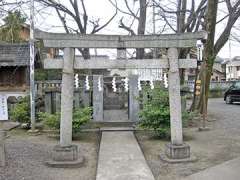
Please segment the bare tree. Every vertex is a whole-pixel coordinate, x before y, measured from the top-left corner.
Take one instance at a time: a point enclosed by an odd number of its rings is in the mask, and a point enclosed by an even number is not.
[[[114,18],[117,14],[117,9],[115,12],[106,22],[100,25],[100,18],[92,20],[89,19],[87,11],[84,0],[69,0],[64,2],[66,3],[67,1],[70,5],[71,6],[67,6],[63,3],[58,2],[60,1],[50,0],[35,0],[38,2],[42,4],[47,7],[51,7],[55,9],[58,16],[61,21],[66,32],[67,33],[88,34],[94,34],[98,32],[110,24],[110,23]],[[83,49],[79,49],[85,59],[89,59],[90,57],[89,49],[87,48],[81,48]],[[76,29],[70,27],[66,20],[67,18],[71,18],[76,24]]]
[[[227,23],[225,27],[220,35],[216,40],[215,35],[215,30],[217,22],[218,22],[222,20],[217,21],[217,11],[218,0],[211,0],[213,1],[208,1],[208,8],[205,21],[206,31],[208,32],[208,36],[207,41],[205,46],[204,59],[205,63],[206,61],[206,67],[202,66],[201,65],[201,69],[202,69],[206,68],[200,76],[200,80],[204,78],[204,72],[206,77],[205,82],[205,95],[201,94],[201,97],[199,102],[195,102],[198,106],[197,107],[201,112],[203,109],[203,98],[205,98],[206,106],[207,106],[209,88],[213,67],[214,61],[216,57],[219,52],[229,39],[231,31],[238,18],[240,17],[240,1],[237,1],[233,2],[230,0],[225,0],[224,2],[226,3],[227,9],[227,14],[222,18],[227,18]]]
[[[208,94],[211,77],[214,61],[217,55],[228,39],[231,31],[233,27],[240,15],[240,1],[222,0],[223,1],[215,0],[201,0],[197,1],[191,0],[180,0],[168,1],[167,5],[160,0],[154,0],[155,5],[159,10],[160,21],[161,20],[166,23],[171,30],[176,33],[191,32],[195,32],[201,29],[208,31],[208,37],[206,41],[204,55],[204,60],[206,63],[206,67],[202,65],[199,71],[196,72],[196,78],[203,79],[205,72],[206,77],[206,81],[204,81],[205,90],[205,95],[201,94],[200,98],[196,98],[194,94],[191,110],[199,110],[201,113],[203,109],[203,98],[206,98],[205,103],[208,99]],[[227,20],[227,24],[218,38],[216,40],[215,33],[215,29],[217,24],[222,22]],[[227,12],[219,19],[217,19],[217,13],[219,13],[218,4],[225,4]],[[190,49],[186,50],[180,50],[180,57],[186,56]]]
[[[0,17],[6,16],[9,13],[7,12],[12,12],[14,11],[27,2],[28,1],[22,0],[18,0],[10,2],[6,0],[0,0]]]
[[[129,32],[130,35],[143,35],[145,34],[146,26],[146,18],[148,3],[146,0],[135,0],[129,1],[131,2],[135,3],[134,4],[138,3],[138,8],[130,7],[130,3],[129,2],[128,0],[124,0],[124,3],[126,7],[126,11],[124,8],[124,10],[119,7],[116,0],[114,3],[112,0],[109,0],[114,7],[120,12],[132,18],[132,20],[130,23],[126,24],[124,22],[124,18],[126,17],[122,17],[119,22],[119,28],[121,28]],[[144,56],[144,49],[140,48],[138,49],[136,49],[136,58],[138,59],[142,59]],[[136,31],[133,27],[133,25],[136,20],[137,22],[137,29]],[[129,18],[128,21],[129,23]]]
[[[206,8],[207,0],[200,0],[198,4],[195,0],[181,0],[169,1],[153,0],[154,4],[158,10],[159,20],[174,33],[195,32],[199,31],[200,28],[202,28],[202,17],[203,19],[206,11]],[[185,48],[179,50],[179,58],[185,58],[190,51],[192,49],[185,49]],[[184,72],[185,74],[184,68],[180,70],[181,83],[183,84],[184,82]]]

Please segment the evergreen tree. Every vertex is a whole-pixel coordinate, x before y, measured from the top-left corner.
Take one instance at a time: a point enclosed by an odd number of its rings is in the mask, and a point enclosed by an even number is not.
[[[24,24],[26,20],[26,17],[19,11],[17,10],[13,12],[8,12],[8,14],[3,20],[5,24],[1,27],[0,32],[0,40],[3,41],[13,43],[15,43],[23,41],[23,39],[21,39],[20,33],[23,22]]]

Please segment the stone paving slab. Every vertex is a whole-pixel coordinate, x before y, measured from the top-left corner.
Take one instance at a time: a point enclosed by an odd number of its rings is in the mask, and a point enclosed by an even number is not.
[[[19,122],[5,121],[0,124],[0,129],[7,131],[9,131],[21,125],[20,124]]]
[[[200,172],[187,177],[181,180],[239,180],[240,178],[240,158],[237,158],[223,163],[219,165],[212,167]]]
[[[100,147],[99,157],[97,171],[97,175],[96,180],[154,180],[153,174],[147,164],[143,154],[137,142],[133,132],[126,132],[123,131],[119,132],[103,132]]]

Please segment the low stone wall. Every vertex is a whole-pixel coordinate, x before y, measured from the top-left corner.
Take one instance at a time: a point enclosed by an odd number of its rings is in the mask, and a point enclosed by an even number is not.
[[[210,84],[210,90],[220,89],[224,91],[225,90],[229,88],[234,82],[235,81],[218,81],[220,82],[216,81],[212,81]],[[185,82],[185,84],[190,90],[191,91],[193,92],[194,86],[194,81],[189,81]]]

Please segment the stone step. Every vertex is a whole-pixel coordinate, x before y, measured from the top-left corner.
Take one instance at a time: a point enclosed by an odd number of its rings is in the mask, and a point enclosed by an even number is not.
[[[93,122],[93,121],[91,122],[86,125],[85,124],[86,128],[95,127],[95,128],[100,127],[98,128],[105,127],[131,127],[135,126],[135,124],[137,123],[128,121],[124,122]]]
[[[102,127],[101,126],[100,131],[133,131],[136,129],[132,127]]]

